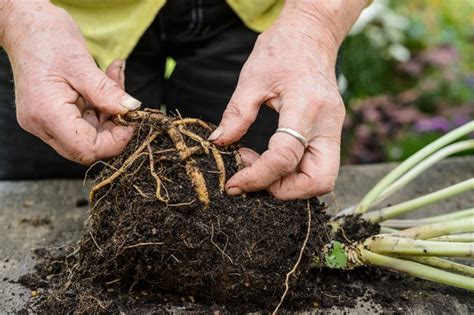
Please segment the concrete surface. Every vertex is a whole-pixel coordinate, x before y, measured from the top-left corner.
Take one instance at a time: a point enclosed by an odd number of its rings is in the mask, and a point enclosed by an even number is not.
[[[29,290],[14,282],[22,275],[29,272],[35,264],[33,250],[37,248],[49,248],[71,243],[79,238],[87,208],[79,204],[87,197],[88,187],[83,187],[82,182],[74,180],[45,180],[40,181],[0,182],[0,313],[23,311],[31,294]],[[334,196],[325,196],[325,201],[329,204],[332,211],[349,206],[361,198],[376,181],[393,168],[395,164],[381,164],[362,166],[346,166],[342,167]],[[432,191],[474,176],[474,157],[452,158],[439,164],[422,175],[405,189],[388,200],[384,204],[392,203]],[[467,193],[418,212],[411,215],[417,217],[428,212],[439,213],[472,207],[474,203],[474,193]],[[445,303],[451,303],[453,313],[466,314],[473,310],[474,300],[459,299],[454,295],[445,294],[439,298]],[[344,311],[356,314],[366,313],[375,310],[362,302],[356,309]],[[52,224],[40,225],[30,224],[29,219],[50,219]],[[421,304],[413,309],[413,313],[423,313],[425,305]],[[423,293],[435,295],[436,291]],[[333,310],[339,312],[345,310]]]

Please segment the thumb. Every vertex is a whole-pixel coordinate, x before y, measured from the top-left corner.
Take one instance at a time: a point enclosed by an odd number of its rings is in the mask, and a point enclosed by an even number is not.
[[[258,114],[259,109],[261,105],[265,100],[265,94],[261,88],[255,85],[255,86],[238,84],[236,89],[224,112],[218,128],[207,139],[219,145],[228,145],[237,141],[245,135],[251,125],[255,120]]]
[[[140,107],[141,102],[126,93],[120,85],[120,84],[107,76],[107,75],[94,65],[90,67],[86,66],[82,68],[80,74],[76,73],[72,79],[71,84],[76,91],[80,94],[94,107],[103,113],[110,114],[110,115],[123,114],[131,110],[135,110]]]
[[[125,68],[126,64],[124,60],[115,59],[107,68],[105,72],[107,76],[119,84],[119,86],[123,89],[125,89]]]

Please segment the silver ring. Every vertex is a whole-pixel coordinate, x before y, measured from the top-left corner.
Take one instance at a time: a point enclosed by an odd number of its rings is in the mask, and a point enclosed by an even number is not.
[[[281,127],[282,128],[278,128],[275,132],[281,132],[286,133],[292,136],[298,140],[302,145],[303,143],[304,148],[307,148],[308,144],[308,142],[306,138],[298,132],[293,129],[289,128]]]

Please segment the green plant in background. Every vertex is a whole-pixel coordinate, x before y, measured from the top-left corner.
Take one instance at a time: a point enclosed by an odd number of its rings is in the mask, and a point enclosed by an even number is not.
[[[375,0],[373,4],[364,11],[346,40],[341,51],[339,84],[347,106],[347,117],[343,141],[342,161],[346,163],[367,163],[402,160],[446,132],[474,117],[474,57],[473,46],[474,30],[472,26],[474,2],[467,0],[442,1],[416,0]]]

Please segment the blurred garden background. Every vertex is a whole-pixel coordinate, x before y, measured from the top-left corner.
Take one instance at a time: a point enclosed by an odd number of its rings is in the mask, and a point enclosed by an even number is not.
[[[341,55],[339,85],[346,103],[347,115],[344,130],[342,150],[343,163],[370,163],[403,160],[414,152],[442,134],[474,118],[474,1],[470,0],[375,0],[371,6],[366,9],[346,40]]]

